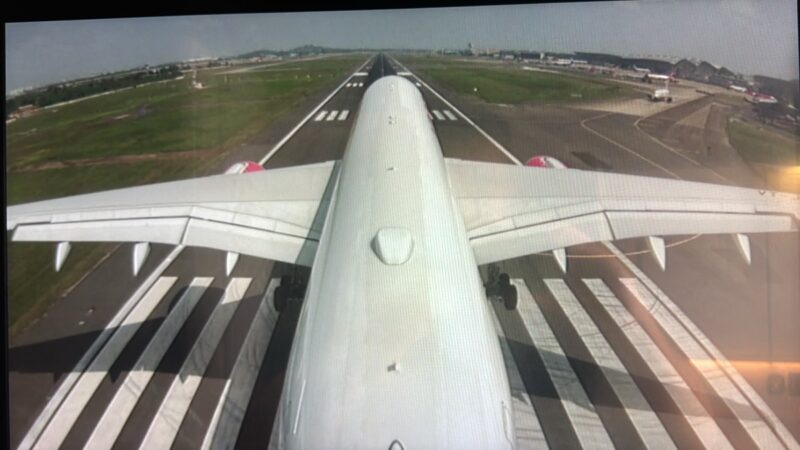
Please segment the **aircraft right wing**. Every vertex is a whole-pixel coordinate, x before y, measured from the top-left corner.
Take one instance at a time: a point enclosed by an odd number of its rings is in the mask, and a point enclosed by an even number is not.
[[[107,191],[11,206],[7,207],[7,230],[14,230],[13,241],[60,241],[55,267],[59,268],[69,250],[69,241],[120,242],[140,242],[146,255],[148,243],[178,244],[211,248],[226,251],[235,259],[243,254],[306,266],[311,265],[335,184],[338,179],[338,161],[240,174],[218,175]],[[134,252],[134,273],[141,263]]]
[[[447,159],[446,164],[452,192],[460,209],[478,265],[545,251],[563,252],[565,247],[591,242],[610,241],[636,237],[649,237],[663,268],[663,241],[659,236],[689,234],[738,234],[741,249],[749,256],[749,242],[744,233],[796,231],[800,220],[800,195],[677,180],[567,169],[536,169],[528,167]]]

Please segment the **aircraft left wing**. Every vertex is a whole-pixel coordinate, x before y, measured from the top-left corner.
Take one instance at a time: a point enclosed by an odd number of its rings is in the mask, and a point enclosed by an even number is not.
[[[70,241],[123,242],[178,244],[211,248],[229,252],[229,256],[243,254],[296,264],[310,266],[315,253],[333,188],[338,178],[338,162],[323,163],[240,174],[219,175],[120,189],[11,206],[7,208],[7,230],[13,230],[13,241],[52,241],[66,243],[59,246],[68,252]]]
[[[749,241],[744,233],[796,231],[800,220],[800,195],[693,182],[568,169],[542,169],[519,166],[447,159],[446,163],[451,189],[458,205],[478,264],[484,264],[546,251],[554,251],[565,269],[564,248],[573,245],[638,237],[650,237],[650,243],[663,268],[664,248],[662,235],[733,233],[737,235],[740,247],[749,261]]]

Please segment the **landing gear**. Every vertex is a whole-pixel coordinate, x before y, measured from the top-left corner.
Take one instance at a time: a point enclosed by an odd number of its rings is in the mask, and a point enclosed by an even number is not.
[[[281,277],[280,285],[275,290],[273,297],[274,306],[276,311],[280,312],[284,310],[290,301],[295,300],[301,301],[305,294],[306,284],[302,277],[299,276],[297,270],[293,270],[293,274],[286,274]]]
[[[496,299],[501,300],[507,310],[512,310],[516,309],[518,301],[518,295],[516,287],[510,281],[510,276],[506,273],[500,273],[500,269],[495,265],[488,266],[488,280],[484,286],[486,290],[486,295],[488,300]]]

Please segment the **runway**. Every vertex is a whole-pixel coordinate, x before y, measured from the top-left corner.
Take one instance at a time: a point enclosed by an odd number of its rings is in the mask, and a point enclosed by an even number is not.
[[[752,236],[753,264],[747,267],[728,236],[701,237],[668,249],[667,271],[660,271],[640,240],[569,248],[569,272],[563,274],[550,255],[535,255],[501,263],[521,292],[519,309],[508,312],[497,300],[492,302],[511,383],[519,448],[558,447],[591,448],[800,448],[799,393],[770,394],[766,381],[776,368],[739,373],[736,360],[800,361],[798,235]],[[130,276],[130,247],[121,246],[9,350],[12,446],[23,448],[267,448],[277,408],[299,309],[297,304],[278,314],[270,296],[287,265],[242,256],[230,278],[224,275],[224,254],[196,248],[181,249],[173,261],[163,262],[174,249],[156,245],[138,278]],[[675,124],[713,103],[707,100],[648,118],[553,107],[541,109],[486,106],[447,94],[438,85],[389,58],[370,58],[332,90],[316,96],[230,157],[232,162],[271,155],[264,167],[282,167],[341,158],[364,91],[378,76],[400,72],[420,86],[446,157],[507,163],[539,154],[554,155],[572,167],[723,183],[719,175],[746,185],[753,183],[723,148],[718,157],[703,159],[685,148],[697,143],[676,141]],[[73,370],[95,341],[101,344],[79,371]],[[299,124],[296,132],[274,153],[275,145]],[[722,354],[731,362],[705,365],[696,361],[718,360]],[[148,276],[151,284],[135,292]]]

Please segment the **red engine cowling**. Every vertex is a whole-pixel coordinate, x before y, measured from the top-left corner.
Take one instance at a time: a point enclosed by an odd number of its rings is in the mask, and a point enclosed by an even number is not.
[[[231,166],[226,170],[225,174],[240,174],[244,173],[255,172],[264,170],[263,166],[256,162],[250,161],[243,161],[235,164]]]
[[[560,169],[567,168],[567,166],[559,160],[553,157],[538,155],[531,158],[525,162],[525,166],[531,167],[546,168],[555,168]]]

